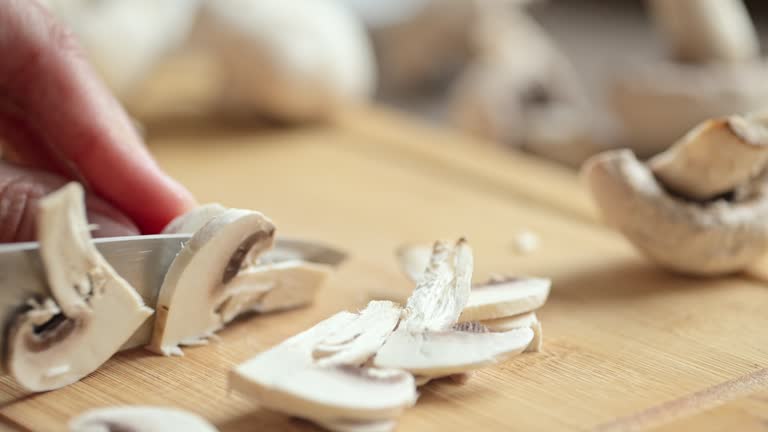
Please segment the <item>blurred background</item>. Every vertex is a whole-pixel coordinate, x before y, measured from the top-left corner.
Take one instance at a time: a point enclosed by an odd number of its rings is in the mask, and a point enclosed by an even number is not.
[[[525,151],[575,168],[591,154],[610,147],[627,146],[643,157],[662,151],[698,122],[712,116],[763,110],[768,93],[758,41],[768,36],[757,32],[768,20],[768,4],[759,1],[701,0],[548,0],[164,0],[47,0],[48,7],[74,30],[93,63],[139,124],[146,128],[169,121],[222,117],[259,125],[294,127],[330,121],[343,109],[360,104],[377,103],[402,110],[432,123],[482,138],[489,145]]]

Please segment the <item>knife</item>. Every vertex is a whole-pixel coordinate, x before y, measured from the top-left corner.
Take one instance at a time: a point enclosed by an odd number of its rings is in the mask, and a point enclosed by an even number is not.
[[[162,234],[156,235],[102,238],[94,239],[95,246],[116,271],[133,286],[149,307],[155,308],[160,288],[166,273],[176,255],[180,252],[184,244],[191,238],[192,234]],[[14,316],[29,298],[42,298],[50,296],[44,269],[39,256],[37,242],[0,244],[0,321],[6,329]],[[296,239],[278,238],[273,249],[264,254],[258,262],[264,264],[296,259],[334,266],[338,266],[346,259],[346,255],[336,249],[317,243]],[[121,349],[131,348],[149,343],[154,320],[151,316]],[[0,347],[4,346],[5,331],[0,331]]]

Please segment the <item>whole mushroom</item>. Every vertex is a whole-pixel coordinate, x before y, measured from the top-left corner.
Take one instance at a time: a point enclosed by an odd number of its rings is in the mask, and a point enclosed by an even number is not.
[[[619,230],[643,253],[662,267],[681,273],[705,276],[721,275],[744,270],[768,251],[768,182],[765,177],[768,161],[768,122],[758,116],[731,116],[706,121],[679,140],[674,146],[645,163],[638,160],[630,150],[617,150],[597,155],[585,163],[583,173],[594,198],[606,222]]]
[[[664,150],[682,134],[703,120],[736,112],[749,112],[762,109],[768,99],[768,85],[764,79],[768,69],[768,62],[760,58],[757,35],[742,0],[647,0],[648,5],[657,28],[668,49],[669,57],[649,64],[636,65],[624,69],[612,85],[610,91],[611,104],[623,127],[626,144],[642,157],[647,157]]]

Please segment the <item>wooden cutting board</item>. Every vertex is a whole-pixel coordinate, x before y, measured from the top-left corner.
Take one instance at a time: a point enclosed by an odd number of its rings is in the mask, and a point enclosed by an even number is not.
[[[399,431],[624,430],[659,427],[665,430],[765,430],[768,414],[768,291],[758,271],[746,276],[707,280],[674,276],[655,268],[636,254],[619,236],[599,225],[592,207],[573,173],[526,156],[496,152],[484,143],[425,128],[395,114],[377,110],[362,110],[345,116],[332,126],[297,130],[251,129],[206,125],[156,131],[149,144],[163,167],[189,187],[202,202],[219,201],[227,205],[262,210],[276,221],[281,232],[329,242],[349,251],[351,258],[326,284],[316,304],[306,309],[243,319],[220,333],[221,339],[207,346],[187,348],[182,358],[163,358],[141,350],[122,353],[81,382],[54,392],[26,396],[7,378],[0,380],[0,420],[10,427],[39,431],[63,431],[66,420],[88,408],[118,404],[147,404],[175,406],[201,414],[224,431],[289,431],[314,430],[310,424],[261,411],[254,403],[226,391],[227,369],[339,310],[360,308],[371,298],[402,296],[411,287],[398,271],[392,252],[402,242],[468,236],[475,251],[478,281],[495,272],[551,277],[554,282],[552,296],[541,312],[545,338],[543,352],[521,355],[503,364],[480,371],[465,386],[439,381],[424,387],[419,402],[402,417]],[[524,228],[540,235],[540,249],[521,256],[514,249],[515,236]]]

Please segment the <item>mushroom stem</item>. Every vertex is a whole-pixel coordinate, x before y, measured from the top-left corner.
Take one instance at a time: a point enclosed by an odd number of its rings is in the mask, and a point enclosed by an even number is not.
[[[739,186],[743,185],[762,172],[768,162],[768,128],[765,122],[755,117],[730,116],[730,117],[707,120],[693,129],[677,142],[673,147],[651,159],[648,164],[656,177],[670,190],[675,193],[690,199],[704,201],[735,190]]]
[[[737,63],[751,60],[759,57],[759,44],[756,32],[742,0],[649,0],[648,2],[655,24],[668,47],[674,59],[685,62],[698,63],[720,62],[727,63]]]

